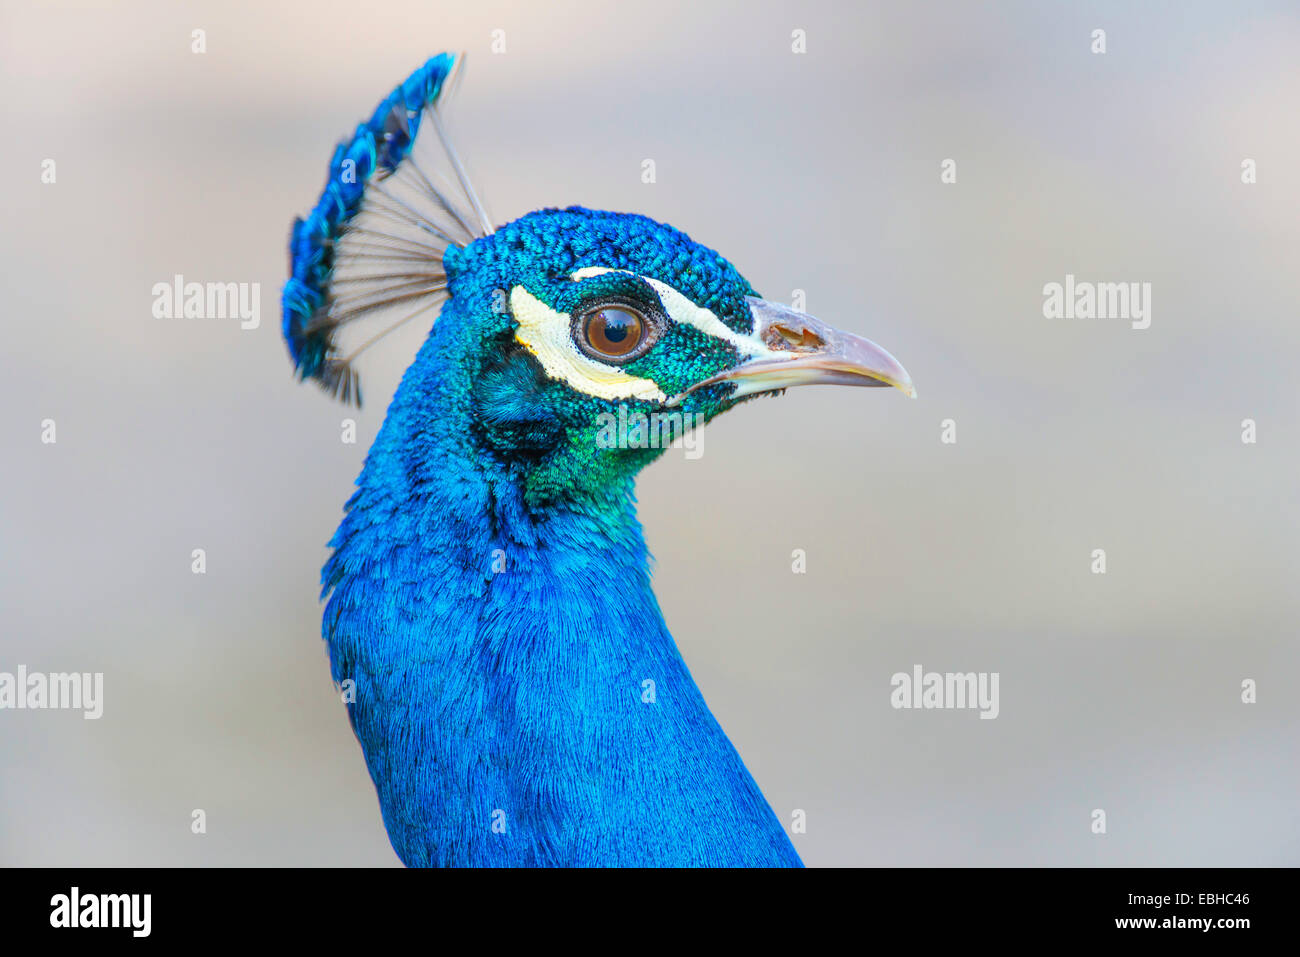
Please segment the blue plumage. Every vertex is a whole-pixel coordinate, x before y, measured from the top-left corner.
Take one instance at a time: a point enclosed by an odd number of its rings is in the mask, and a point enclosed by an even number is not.
[[[326,184],[320,200],[306,218],[295,218],[290,237],[290,277],[282,292],[283,335],[300,376],[319,380],[332,390],[347,389],[352,382],[329,360],[335,324],[321,311],[326,306],[337,241],[358,212],[371,174],[390,175],[409,154],[418,134],[425,109],[437,101],[456,64],[453,56],[445,53],[430,59],[377,106],[370,120],[360,124],[351,139],[339,143],[332,158]]]
[[[409,317],[442,311],[399,387],[360,477],[323,572],[325,639],[397,853],[409,865],[800,865],[791,841],[701,697],[668,631],[650,587],[649,558],[633,504],[634,476],[663,449],[629,441],[611,447],[599,438],[611,415],[680,415],[686,424],[702,423],[754,395],[818,381],[911,388],[905,372],[879,347],[762,299],[724,258],[670,227],[639,216],[578,209],[538,211],[493,231],[454,154],[450,159],[464,202],[439,187],[430,161],[403,154],[403,142],[361,149],[394,114],[420,108],[444,140],[434,104],[447,73],[438,57],[416,74],[335,157],[323,202],[294,230],[294,272],[285,293],[285,333],[300,374],[336,384],[349,361],[338,352],[338,332],[348,323],[400,305]],[[337,182],[346,156],[368,171],[359,194]]]

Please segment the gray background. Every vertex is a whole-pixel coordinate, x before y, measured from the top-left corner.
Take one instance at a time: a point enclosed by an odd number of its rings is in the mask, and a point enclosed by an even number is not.
[[[105,715],[98,723],[69,712],[0,711],[0,864],[394,864],[371,785],[328,676],[315,591],[327,542],[399,375],[426,330],[408,328],[368,354],[358,445],[338,441],[342,408],[292,379],[277,325],[288,223],[317,199],[332,146],[414,67],[443,48],[471,52],[450,123],[498,223],[540,206],[578,203],[663,218],[724,253],[772,300],[804,288],[810,313],[885,344],[913,373],[920,400],[878,390],[807,389],[744,406],[707,429],[702,460],[671,453],[641,478],[640,500],[665,615],[700,686],[781,818],[802,807],[809,825],[794,841],[808,865],[1300,864],[1297,673],[1297,262],[1300,257],[1300,16],[1286,4],[472,4],[410,3],[4,3],[0,33],[3,350],[0,356],[0,669],[105,671]],[[1000,672],[1002,715],[891,709],[889,677],[918,663],[931,670]],[[153,320],[151,286],[179,272],[193,280],[261,283],[262,322]],[[1153,283],[1153,324],[1043,318],[1043,284],[1078,278]],[[1259,681],[1259,703],[1239,702],[1242,678]],[[1090,833],[1091,809],[1107,810],[1109,834]],[[207,576],[189,572],[194,547],[208,550]],[[807,550],[808,574],[790,574],[791,549]],[[208,834],[190,834],[191,809],[208,812]],[[58,445],[38,441],[45,417],[57,419]],[[942,419],[957,420],[957,445],[939,443]],[[1107,549],[1108,574],[1089,573],[1095,547]],[[1258,161],[1258,184],[1240,183],[1244,157]],[[191,29],[207,30],[207,54],[190,53]],[[1090,54],[1092,29],[1107,30],[1108,53]],[[807,30],[807,55],[790,53],[792,29]],[[57,160],[57,184],[40,184],[42,159]],[[939,183],[945,157],[957,159],[958,183]],[[1258,445],[1240,442],[1245,417],[1258,421]],[[507,53],[489,53],[492,29],[506,30]],[[658,183],[640,183],[642,159],[656,160]]]

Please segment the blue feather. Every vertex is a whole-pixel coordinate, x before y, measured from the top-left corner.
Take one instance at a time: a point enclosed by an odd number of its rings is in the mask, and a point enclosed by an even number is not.
[[[436,104],[456,61],[451,54],[444,53],[430,59],[378,105],[370,119],[358,126],[353,136],[336,147],[321,198],[306,218],[295,218],[289,243],[290,277],[282,292],[283,336],[300,377],[316,379],[330,391],[343,392],[350,399],[353,380],[344,364],[333,362],[337,323],[329,321],[328,304],[335,263],[335,245],[359,211],[372,173],[382,177],[394,172],[407,157],[417,137],[425,110]]]
[[[376,785],[392,845],[407,865],[733,866],[800,864],[784,830],[706,705],[668,631],[650,587],[649,557],[634,510],[631,480],[611,489],[598,505],[536,514],[511,475],[497,473],[472,444],[473,411],[463,400],[472,386],[462,357],[476,349],[480,330],[456,291],[402,383],[369,456],[322,577],[329,598],[324,627],[336,682],[356,682],[350,714]],[[645,680],[654,681],[655,703],[642,702]]]
[[[666,626],[650,585],[650,560],[634,506],[634,478],[663,448],[601,443],[602,419],[668,411],[702,423],[751,396],[803,381],[912,387],[904,370],[880,348],[762,300],[728,260],[672,227],[640,216],[575,208],[539,210],[494,230],[443,130],[437,108],[455,61],[445,53],[412,74],[334,154],[324,195],[293,231],[291,276],[284,290],[284,334],[297,372],[347,396],[356,394],[354,373],[336,338],[341,327],[389,309],[415,307],[400,322],[442,311],[402,380],[351,497],[322,574],[323,633],[395,850],[409,865],[801,865],[788,836],[705,703]],[[513,303],[524,303],[546,328],[524,335]],[[433,126],[444,152],[420,158],[421,130]],[[600,350],[588,332],[612,321],[619,333]],[[439,156],[449,163],[458,191],[434,169]]]

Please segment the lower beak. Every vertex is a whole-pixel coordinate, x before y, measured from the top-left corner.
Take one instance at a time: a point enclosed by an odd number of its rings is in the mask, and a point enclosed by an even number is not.
[[[754,338],[763,344],[765,350],[755,358],[700,382],[668,400],[668,405],[674,405],[691,392],[706,386],[726,382],[734,382],[736,389],[732,398],[806,385],[823,384],[874,387],[893,386],[914,399],[917,395],[908,373],[889,352],[867,339],[835,329],[815,318],[782,305],[749,296],[748,301],[754,321]]]

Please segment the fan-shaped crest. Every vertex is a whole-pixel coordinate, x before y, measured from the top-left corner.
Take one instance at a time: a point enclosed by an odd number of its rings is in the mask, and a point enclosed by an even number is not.
[[[449,245],[463,246],[494,230],[445,131],[440,111],[454,84],[465,57],[444,53],[429,60],[379,104],[371,118],[336,148],[322,196],[308,216],[294,221],[290,242],[290,273],[282,294],[283,334],[300,377],[316,379],[330,394],[360,404],[358,377],[351,363],[361,351],[399,325],[435,310],[447,295],[441,258]],[[364,323],[372,333],[347,349],[342,344],[343,332]]]

